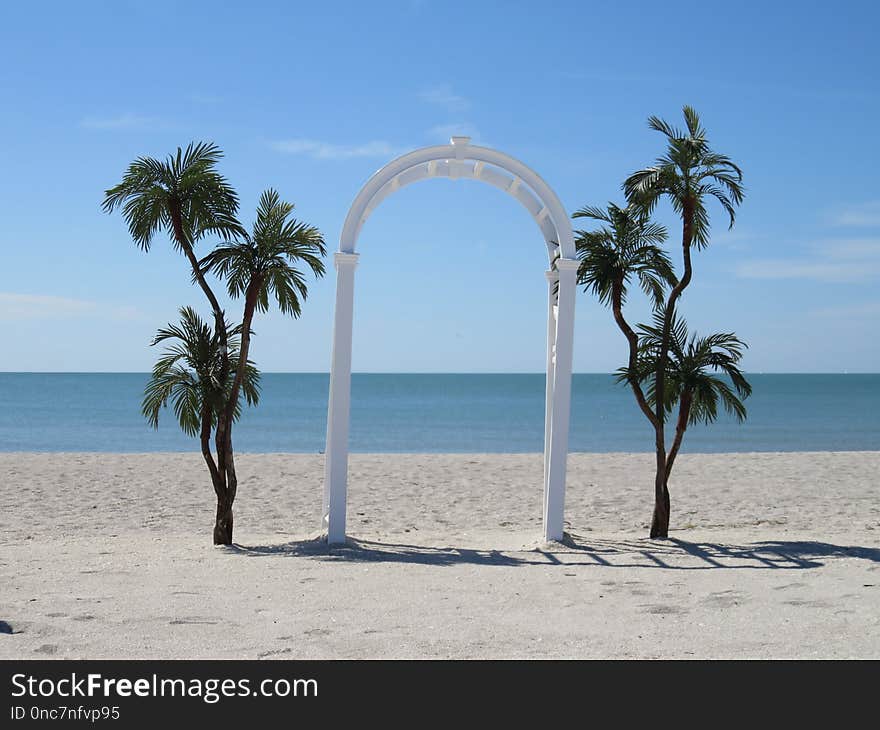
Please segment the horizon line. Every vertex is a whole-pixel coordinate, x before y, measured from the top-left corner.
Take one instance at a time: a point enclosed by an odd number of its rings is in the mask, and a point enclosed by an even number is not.
[[[352,375],[546,375],[545,371],[352,371]],[[99,374],[114,375],[151,375],[151,370],[138,371],[134,370],[95,370],[91,371],[79,370],[0,370],[0,375],[38,374],[43,375],[95,375]],[[770,370],[752,371],[746,370],[745,373],[751,375],[880,375],[878,371],[784,371]],[[286,371],[264,370],[260,374],[309,375],[330,375],[330,371]],[[571,373],[574,375],[608,375],[613,376],[617,373],[610,371],[583,371]]]

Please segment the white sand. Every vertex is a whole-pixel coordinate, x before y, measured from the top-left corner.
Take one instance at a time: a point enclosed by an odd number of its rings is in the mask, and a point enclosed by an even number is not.
[[[315,541],[321,501],[322,457],[303,455],[239,455],[240,490],[236,508],[236,548],[212,547],[213,497],[203,464],[196,454],[0,454],[0,658],[436,657],[880,657],[880,452],[682,456],[673,477],[673,539],[663,542],[646,540],[652,491],[651,454],[572,455],[566,508],[570,544],[540,546],[541,455],[353,455],[351,462],[349,528],[354,544],[330,550]]]

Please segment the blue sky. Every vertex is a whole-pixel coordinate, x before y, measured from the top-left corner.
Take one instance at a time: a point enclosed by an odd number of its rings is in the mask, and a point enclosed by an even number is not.
[[[341,3],[208,3],[136,2],[22,3],[6,6],[0,33],[0,134],[0,322],[4,331],[0,370],[145,371],[152,365],[151,335],[186,303],[205,308],[181,257],[161,238],[147,256],[130,243],[121,218],[100,212],[101,197],[137,155],[163,156],[191,140],[214,140],[227,152],[221,168],[241,193],[243,219],[249,222],[261,190],[271,185],[296,204],[299,217],[320,227],[333,250],[348,207],[363,182],[394,155],[462,133],[523,160],[550,182],[568,210],[621,198],[620,181],[662,152],[661,137],[645,127],[650,113],[676,121],[685,102],[699,109],[715,148],[730,155],[744,168],[747,197],[732,233],[717,210],[712,245],[695,256],[695,281],[686,292],[682,310],[697,330],[734,330],[751,345],[745,364],[751,371],[880,371],[880,196],[877,186],[880,46],[874,37],[880,14],[875,3],[778,3],[410,2]],[[541,371],[543,364],[546,254],[530,215],[502,192],[473,181],[431,180],[403,190],[386,200],[363,229],[356,282],[355,371]],[[335,278],[329,275],[313,284],[302,320],[293,321],[274,314],[258,318],[253,355],[268,371],[327,371]],[[576,324],[575,370],[609,372],[624,361],[624,344],[607,311],[580,293]],[[665,206],[657,218],[671,227],[670,248],[677,254],[678,225]],[[630,319],[643,322],[650,313],[634,299]]]

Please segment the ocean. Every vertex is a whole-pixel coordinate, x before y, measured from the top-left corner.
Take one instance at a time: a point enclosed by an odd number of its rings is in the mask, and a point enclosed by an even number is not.
[[[351,450],[358,452],[539,452],[543,450],[544,374],[353,374]],[[74,452],[147,452],[199,450],[197,441],[181,433],[171,411],[162,414],[158,431],[149,427],[139,411],[146,373],[0,373],[0,451]],[[715,425],[690,427],[682,452],[815,451],[880,450],[880,374],[765,374],[748,376],[755,392],[747,402],[750,417],[743,425],[723,416]],[[247,409],[234,431],[235,451],[316,453],[324,451],[328,374],[263,374],[262,399],[256,408]],[[653,450],[653,433],[628,391],[607,374],[575,374],[573,381],[570,451],[576,452],[644,452]]]

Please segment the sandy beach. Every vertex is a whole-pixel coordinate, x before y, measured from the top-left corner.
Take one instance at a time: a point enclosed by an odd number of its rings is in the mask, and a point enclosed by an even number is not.
[[[611,658],[880,657],[880,452],[682,455],[673,478],[672,539],[661,542],[646,539],[652,479],[650,454],[571,455],[566,510],[568,539],[565,544],[540,544],[541,455],[352,455],[350,468],[349,545],[328,550],[317,538],[324,457],[316,455],[239,455],[235,547],[212,547],[213,496],[198,454],[0,453],[0,658]]]

